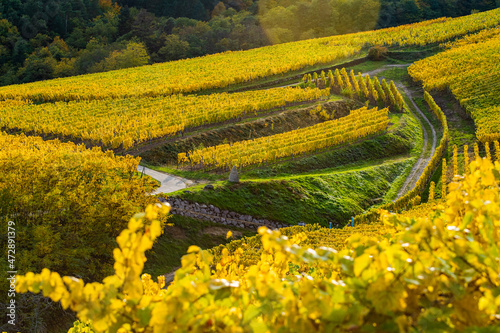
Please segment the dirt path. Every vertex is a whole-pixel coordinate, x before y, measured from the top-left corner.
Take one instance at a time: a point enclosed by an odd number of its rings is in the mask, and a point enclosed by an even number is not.
[[[161,183],[159,188],[150,194],[154,195],[164,193],[169,193],[177,191],[185,188],[195,183],[193,181],[176,176],[161,172],[153,170],[143,166],[138,166],[137,170],[142,173],[153,178]]]
[[[419,158],[412,169],[405,182],[398,193],[397,198],[399,198],[409,191],[413,188],[420,177],[423,173],[426,167],[434,154],[437,144],[437,136],[436,131],[433,125],[421,110],[416,104],[413,98],[413,92],[403,85],[398,83],[397,86],[398,88],[403,90],[408,97],[411,103],[417,112],[421,117],[416,117],[419,121],[423,130],[424,140],[423,149],[421,154]],[[425,127],[422,123],[422,120],[426,122],[429,126],[431,130],[432,143],[430,153],[427,153],[427,147],[429,143],[429,135]],[[410,109],[411,112],[416,116],[414,112]]]
[[[401,83],[396,83],[397,88],[402,90],[409,99],[417,114],[410,108],[410,112],[414,115],[419,122],[423,132],[424,142],[422,152],[409,174],[397,195],[396,200],[412,189],[424,171],[431,159],[437,146],[437,137],[436,130],[433,125],[422,111],[417,105],[414,100],[412,91]],[[397,68],[408,67],[411,63],[401,64],[386,65],[374,70],[362,74],[367,75],[374,76],[390,68]],[[431,130],[429,134],[423,122],[427,123]],[[429,154],[429,140],[432,140]]]

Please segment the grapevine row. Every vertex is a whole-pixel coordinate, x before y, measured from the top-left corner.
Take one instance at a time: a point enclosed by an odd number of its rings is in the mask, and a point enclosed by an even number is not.
[[[153,139],[182,133],[185,129],[219,122],[296,103],[322,99],[328,95],[328,91],[317,89],[274,88],[266,90],[228,94],[227,93],[195,96],[174,95],[165,97],[149,98],[114,99],[36,104],[19,100],[11,100],[0,102],[0,127],[16,129],[35,134],[52,134],[86,141],[114,148],[120,147],[128,149],[137,144]]]
[[[236,165],[242,167],[265,162],[272,162],[287,157],[295,156],[355,141],[360,138],[375,134],[385,130],[388,123],[388,109],[368,108],[364,107],[360,109],[351,111],[350,115],[342,118],[328,121],[304,128],[271,136],[259,138],[254,140],[249,140],[215,146],[179,154],[178,157],[179,163],[186,163],[214,168],[228,168]]]
[[[379,103],[387,106],[395,111],[399,111],[403,110],[405,102],[393,81],[388,84],[384,78],[381,83],[376,75],[372,80],[368,73],[364,78],[360,72],[356,77],[352,69],[348,75],[345,67],[340,70],[336,69],[333,73],[330,69],[327,74],[323,71],[318,75],[317,73],[304,75],[303,81],[306,86],[315,86],[319,88],[329,87],[332,92],[337,94],[341,94],[351,98],[356,98],[362,101],[368,101],[374,103]]]
[[[145,194],[151,192],[157,184],[148,177],[138,177],[137,168],[140,159],[129,156],[116,156],[110,151],[103,152],[99,147],[88,149],[83,146],[52,140],[43,141],[40,137],[20,135],[8,135],[0,131],[0,220],[11,221],[17,225],[16,241],[24,245],[16,252],[16,260],[22,264],[22,269],[38,271],[47,266],[60,271],[89,279],[101,278],[112,269],[112,252],[116,235],[126,226],[130,217],[148,204],[156,202],[155,198]]]
[[[481,142],[492,141],[500,139],[500,119],[496,116],[500,111],[500,65],[498,59],[500,55],[500,28],[494,28],[463,39],[449,45],[450,49],[431,57],[418,61],[407,69],[415,80],[422,82],[426,90],[437,89],[442,90],[449,89],[474,120],[476,127],[476,136]]]

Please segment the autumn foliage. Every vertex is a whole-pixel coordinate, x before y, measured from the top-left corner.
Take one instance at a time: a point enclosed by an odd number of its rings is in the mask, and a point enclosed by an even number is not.
[[[230,252],[223,249],[216,256],[193,245],[182,259],[182,266],[177,272],[173,284],[165,291],[148,276],[141,276],[146,251],[161,232],[158,213],[168,211],[167,207],[148,207],[145,213],[135,216],[117,239],[119,247],[114,250],[115,273],[99,283],[84,284],[82,280],[45,270],[40,274],[29,273],[18,277],[17,292],[40,292],[76,312],[82,321],[92,320],[95,332],[154,332],[197,331],[264,332],[282,330],[290,332],[321,332],[335,330],[346,331],[403,332],[438,329],[446,331],[499,327],[498,313],[500,305],[499,282],[500,267],[498,260],[500,229],[500,164],[484,159],[470,163],[470,174],[451,184],[446,199],[431,206],[425,205],[425,214],[419,214],[417,209],[403,216],[382,211],[380,220],[383,225],[381,234],[366,234],[356,227],[343,244],[312,249],[307,246],[310,237],[318,237],[305,228],[295,227],[293,234],[286,238],[278,231],[260,228],[259,255],[253,260],[245,255],[249,250],[241,247]]]
[[[39,271],[45,267],[91,279],[99,279],[110,273],[112,266],[111,252],[114,246],[114,239],[126,225],[133,212],[142,211],[148,203],[152,203],[155,199],[147,196],[155,184],[145,178],[136,175],[136,169],[140,159],[129,156],[118,157],[109,152],[104,152],[99,148],[87,149],[82,145],[76,145],[72,143],[62,143],[57,140],[45,141],[38,137],[33,137],[10,135],[0,132],[0,220],[16,222],[18,250],[16,256],[18,266],[28,270]]]
[[[468,36],[453,43],[448,44],[449,50],[428,58],[418,61],[408,69],[409,73],[414,79],[423,83],[425,89],[445,90],[449,89],[474,120],[476,127],[476,137],[483,142],[491,142],[500,138],[500,123],[495,115],[499,113],[500,79],[500,69],[498,59],[500,55],[500,27],[487,29],[474,35]]]

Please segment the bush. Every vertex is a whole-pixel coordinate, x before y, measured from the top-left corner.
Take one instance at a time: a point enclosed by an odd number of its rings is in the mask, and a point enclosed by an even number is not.
[[[377,45],[370,48],[368,54],[368,59],[372,60],[373,61],[380,61],[385,59],[387,55],[388,51],[389,50],[385,47]]]

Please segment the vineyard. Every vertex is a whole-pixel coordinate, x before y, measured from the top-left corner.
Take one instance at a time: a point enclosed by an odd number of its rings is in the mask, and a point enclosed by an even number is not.
[[[111,99],[76,102],[64,102],[37,104],[16,100],[0,102],[0,127],[19,130],[40,135],[53,135],[86,141],[112,148],[120,147],[126,150],[140,143],[163,137],[179,134],[187,129],[215,123],[268,111],[295,103],[315,101],[326,98],[329,93],[325,90],[311,89],[275,88],[268,90],[230,94],[214,94],[205,96],[179,95],[158,98],[126,99]]]
[[[370,223],[377,219],[378,215],[378,209],[382,208],[389,210],[395,210],[399,211],[404,209],[408,209],[421,203],[421,197],[422,193],[426,188],[431,177],[444,155],[449,141],[449,131],[446,117],[440,108],[429,93],[425,91],[424,94],[424,98],[430,108],[434,113],[436,117],[440,121],[443,128],[443,135],[439,145],[436,149],[430,161],[426,166],[416,183],[413,189],[400,198],[377,209],[373,209],[355,217],[357,223]]]
[[[329,87],[321,91],[325,93],[334,92],[352,97],[356,96],[362,101],[388,106],[383,109],[374,108],[370,110],[366,107],[350,111],[350,114],[342,118],[328,121],[330,117],[319,105],[316,110],[310,110],[314,114],[319,114],[326,118],[325,122],[316,125],[279,134],[255,139],[209,147],[178,154],[178,164],[184,164],[204,168],[230,169],[234,166],[243,167],[276,161],[288,157],[298,156],[353,142],[371,135],[379,134],[387,128],[389,107],[399,112],[404,109],[405,101],[392,80],[389,85],[384,78],[381,84],[376,76],[373,81],[369,75],[363,77],[361,73],[356,77],[353,71],[348,75],[346,69],[342,68],[334,73],[330,70],[326,75],[323,70],[320,76],[314,74],[315,80],[309,75],[304,77],[304,84],[319,87]]]
[[[265,162],[272,162],[285,157],[300,155],[311,152],[342,144],[346,144],[361,138],[378,133],[386,129],[388,122],[387,109],[378,110],[377,108],[371,109],[364,108],[354,110],[347,116],[338,120],[327,121],[311,127],[249,141],[237,142],[231,145],[227,144],[189,152],[187,156],[184,152],[179,155],[179,163],[188,162],[193,165],[200,165],[219,168],[229,168],[233,166],[240,166],[244,167],[253,164],[259,164]]]
[[[33,83],[0,88],[0,100],[21,98],[38,102],[104,99],[111,98],[152,97],[219,88],[294,71],[298,71],[312,66],[339,63],[349,58],[366,55],[365,45],[381,45],[398,47],[417,46],[446,42],[453,38],[494,26],[500,22],[500,9],[495,10],[454,19],[441,19],[381,30],[281,44],[247,51],[231,52],[149,66]]]
[[[161,210],[150,206],[144,215],[134,217],[117,239],[119,247],[114,250],[115,272],[101,283],[86,284],[81,280],[44,269],[41,274],[30,273],[20,277],[16,290],[20,292],[40,292],[65,307],[76,311],[83,322],[91,321],[95,332],[114,331],[231,330],[266,331],[282,328],[288,331],[315,331],[380,328],[384,331],[408,331],[418,327],[451,331],[468,329],[473,331],[498,328],[498,283],[499,266],[495,257],[498,250],[499,218],[498,168],[486,159],[472,162],[470,168],[473,172],[457,183],[450,184],[450,194],[426,217],[410,218],[382,212],[381,221],[386,227],[375,234],[360,227],[341,245],[331,242],[337,248],[319,247],[313,250],[307,246],[309,237],[313,246],[317,237],[313,230],[299,230],[284,238],[279,231],[259,229],[261,254],[250,255],[246,247],[236,244],[234,249],[221,249],[216,256],[193,245],[188,251],[172,285],[164,292],[162,277],[155,283],[147,274],[140,277],[145,260],[144,253],[161,233],[160,223],[156,219]],[[489,200],[488,206],[477,206],[474,202],[484,200],[486,195]]]
[[[430,90],[434,89],[439,90],[449,89],[473,118],[477,128],[476,133],[478,139],[483,142],[496,140],[500,138],[500,124],[495,116],[500,111],[498,107],[500,92],[500,70],[499,66],[500,46],[500,29],[486,30],[449,45],[450,49],[435,56],[421,60],[416,63],[409,68],[410,75],[424,84],[424,88]]]
[[[15,226],[16,237],[2,243],[2,250],[16,249],[15,263],[1,261],[4,281],[9,270],[17,270],[15,285],[18,322],[15,331],[88,333],[165,332],[497,332],[500,328],[500,122],[500,9],[456,18],[444,18],[380,30],[294,42],[94,74],[0,87],[0,219],[4,226]],[[2,317],[8,308],[0,301]],[[166,189],[174,181],[178,187]]]
[[[318,248],[322,247],[334,249],[338,251],[345,249],[349,239],[352,235],[357,234],[363,237],[372,237],[380,239],[393,233],[392,229],[381,223],[356,225],[355,227],[347,227],[340,229],[326,229],[316,224],[303,227],[293,227],[285,228],[280,230],[281,235],[285,236],[290,238],[291,242],[307,248]],[[257,235],[234,241],[226,245],[221,245],[208,250],[214,257],[214,262],[220,262],[224,257],[228,257],[230,253],[240,252],[241,260],[247,270],[252,264],[256,264],[264,251],[261,245],[261,235]],[[302,237],[296,237],[299,233]],[[226,278],[223,275],[218,278]],[[220,271],[223,265],[218,268]]]
[[[145,196],[144,193],[150,192],[156,184],[145,178],[136,177],[136,169],[140,159],[116,156],[110,151],[104,152],[99,148],[87,149],[82,145],[76,145],[72,143],[62,143],[57,140],[45,141],[38,137],[19,135],[10,135],[0,132],[0,188],[1,216],[18,223],[17,241],[26,245],[17,251],[17,258],[27,270],[39,271],[48,266],[74,273],[87,278],[97,278],[110,271],[112,267],[108,262],[111,257],[113,238],[125,227],[129,218],[129,210],[141,210],[148,204],[155,202],[154,198]],[[94,235],[95,229],[100,231],[99,238]],[[81,266],[81,260],[85,260],[87,265]],[[79,241],[76,241],[74,235],[78,235]]]

